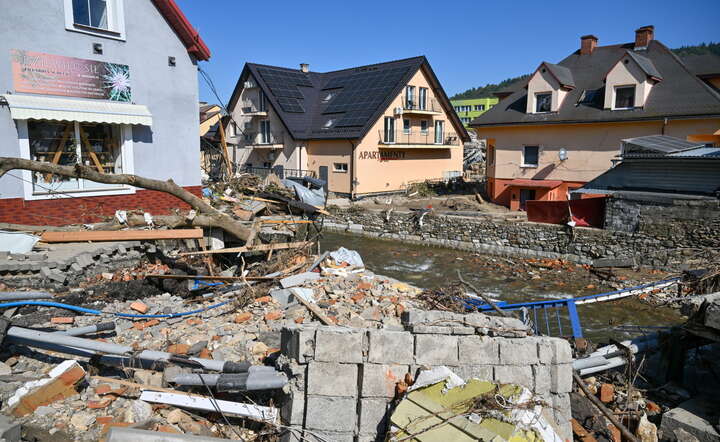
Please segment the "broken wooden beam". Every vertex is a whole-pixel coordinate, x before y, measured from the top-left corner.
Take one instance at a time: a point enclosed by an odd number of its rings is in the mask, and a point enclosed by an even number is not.
[[[151,391],[145,391],[141,394],[140,399],[146,402],[166,404],[182,408],[186,408],[210,412],[219,412],[243,417],[263,422],[274,423],[277,421],[278,411],[276,408],[214,399],[209,397],[189,396],[178,392],[174,393]]]
[[[262,244],[254,246],[246,246],[220,249],[203,251],[199,251],[179,253],[178,256],[202,255],[205,254],[228,253],[240,253],[258,251],[264,251],[288,249],[305,247],[314,243],[310,241],[299,241],[301,242],[278,243],[266,244]]]
[[[273,280],[279,278],[280,276],[275,277],[267,276],[249,276],[245,277],[237,276],[220,276],[198,275],[185,275],[163,274],[144,274],[143,276],[146,278],[173,279],[185,279],[208,280],[226,281],[261,280]]]
[[[85,242],[90,241],[94,242],[111,241],[152,240],[175,239],[199,239],[203,238],[203,229],[173,229],[171,230],[131,230],[109,231],[86,231],[64,232],[44,232],[40,240],[47,243],[76,242]]]

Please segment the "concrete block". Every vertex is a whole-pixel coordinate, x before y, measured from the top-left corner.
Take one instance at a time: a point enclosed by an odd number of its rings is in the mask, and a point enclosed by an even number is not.
[[[568,393],[572,391],[573,382],[572,371],[572,366],[571,362],[566,364],[559,364],[550,366],[550,372],[551,380],[550,391],[554,393]]]
[[[313,430],[321,430],[348,433],[353,434],[356,428],[357,412],[357,406],[355,398],[318,396],[308,396],[306,404],[306,415],[305,428]],[[329,439],[330,440],[339,440],[334,438]]]
[[[307,282],[317,280],[322,276],[318,273],[310,272],[306,272],[280,279],[280,283],[283,288],[288,288],[302,285]]]
[[[380,397],[391,398],[395,396],[396,384],[405,378],[405,374],[409,371],[407,365],[393,365],[371,364],[366,363],[360,366],[361,385],[360,394],[361,397]]]
[[[321,440],[321,441],[344,442],[355,442],[355,436],[353,432],[332,432],[312,431],[312,435],[316,435],[322,439],[319,439],[313,436],[307,437],[311,432],[305,431],[306,437],[302,442]]]
[[[495,381],[504,384],[515,384],[523,386],[532,391],[534,390],[534,382],[532,366],[528,365],[520,366],[512,366],[501,366],[495,367],[494,373]]]
[[[288,428],[284,428],[279,436],[279,442],[303,442],[308,440],[305,435],[303,428],[300,426],[291,426]]]
[[[315,340],[316,332],[315,328],[307,327],[297,327],[295,328],[283,328],[281,331],[281,353],[284,355],[301,363],[305,363],[314,359],[315,353]]]
[[[485,381],[494,381],[494,367],[491,365],[462,365],[457,367],[449,367],[453,372],[465,380],[475,378]]]
[[[545,364],[563,364],[572,362],[572,351],[569,342],[564,339],[558,338],[540,338],[538,341],[538,352],[540,363]]]
[[[285,396],[283,405],[280,409],[280,415],[282,423],[289,426],[297,425],[302,426],[304,421],[305,399],[305,395],[302,391],[292,390],[289,394]]]
[[[348,397],[356,397],[358,392],[358,366],[353,364],[344,364],[319,362],[311,361],[308,366],[307,389],[307,393],[311,395],[335,396]]]
[[[499,345],[500,363],[504,365],[529,365],[539,363],[538,352],[538,346],[537,344],[538,338],[527,337],[518,339],[509,338],[499,339]]]
[[[332,362],[363,363],[363,339],[364,333],[355,329],[341,328],[330,328],[322,327],[317,329],[315,341],[315,361]]]
[[[663,415],[660,428],[664,439],[670,440],[674,438],[674,432],[679,429],[686,431],[702,442],[715,442],[720,441],[720,433],[712,426],[717,423],[717,413],[720,408],[720,403],[717,399],[712,401],[707,399],[694,398],[682,403],[677,407],[670,410]]]
[[[104,440],[108,442],[135,442],[139,441],[150,442],[174,442],[179,441],[198,442],[209,441],[207,442],[218,441],[225,441],[228,439],[221,439],[212,437],[160,432],[127,427],[111,427]]]
[[[546,394],[551,391],[551,371],[555,368],[554,366],[537,364],[532,366],[534,379],[535,383],[533,392],[537,394]]]
[[[500,361],[498,340],[494,338],[475,336],[463,336],[459,338],[459,358],[461,364],[470,364],[474,365],[491,364],[498,364]]]
[[[412,326],[412,332],[415,334],[429,334],[448,335],[452,334],[452,328],[444,326],[432,326],[419,324]]]
[[[451,327],[451,333],[454,335],[474,335],[475,333],[475,328],[473,327],[461,326],[457,326],[455,327]]]
[[[21,442],[21,427],[20,423],[16,422],[12,419],[6,416],[0,415],[0,440],[7,442]]]
[[[294,297],[291,291],[287,289],[277,289],[270,291],[270,296],[284,308],[292,304],[296,304],[297,302]]]
[[[417,364],[458,366],[458,336],[436,335],[416,335],[415,358]]]
[[[465,315],[463,319],[466,326],[478,328],[486,328],[490,326],[492,322],[491,317],[482,313],[476,312]]]
[[[403,364],[410,364],[414,362],[413,350],[414,348],[414,340],[412,334],[408,332],[402,332],[378,330],[371,330],[369,333],[369,344],[368,361],[376,363]]]
[[[359,434],[385,434],[387,430],[388,416],[387,417],[388,403],[384,399],[364,398],[360,400]]]

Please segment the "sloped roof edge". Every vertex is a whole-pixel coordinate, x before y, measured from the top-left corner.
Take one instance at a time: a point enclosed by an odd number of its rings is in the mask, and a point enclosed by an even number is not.
[[[178,6],[174,0],[152,0],[153,3],[170,25],[186,48],[189,54],[193,55],[197,59],[203,61],[208,61],[211,55],[210,51],[198,33]]]

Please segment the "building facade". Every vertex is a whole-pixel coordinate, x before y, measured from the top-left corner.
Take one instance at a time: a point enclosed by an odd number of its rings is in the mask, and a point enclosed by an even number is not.
[[[353,197],[402,191],[411,183],[432,179],[441,179],[460,174],[462,170],[462,144],[468,136],[425,57],[408,59],[324,73],[310,72],[305,64],[298,70],[246,63],[227,109],[238,130],[232,142],[238,144],[235,157],[238,164],[254,168],[282,170],[286,173],[310,173],[328,182],[328,191]]]
[[[471,122],[498,103],[499,99],[495,97],[483,97],[485,98],[463,99],[455,99],[451,100],[452,106],[465,127],[468,127]]]
[[[172,179],[190,191],[200,194],[198,98],[197,61],[209,59],[210,52],[173,0],[87,2],[68,0],[38,0],[31,2],[5,2],[0,21],[0,61],[0,156],[18,157],[62,165],[84,164],[106,173],[129,173],[162,180]],[[16,170],[0,179],[0,221],[40,225],[52,225],[94,221],[119,209],[141,209],[157,214],[182,205],[180,201],[164,193]]]
[[[711,145],[720,144],[720,95],[711,83],[713,75],[703,77],[654,38],[654,28],[650,26],[637,29],[635,42],[604,46],[597,46],[597,37],[590,35],[581,37],[581,48],[557,64],[542,62],[527,81],[516,83],[495,107],[471,123],[480,138],[487,139],[488,147],[487,157],[488,193],[494,202],[516,209],[522,209],[528,200],[566,200],[569,191],[578,188],[609,169],[620,150],[622,140],[647,135],[667,135],[691,141],[702,141]]]

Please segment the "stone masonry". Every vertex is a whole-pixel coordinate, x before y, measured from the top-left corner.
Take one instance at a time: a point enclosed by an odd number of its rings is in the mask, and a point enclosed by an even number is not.
[[[297,430],[284,434],[284,441],[296,441],[303,432],[316,434],[328,440],[362,442],[383,440],[396,393],[396,386],[408,373],[414,377],[419,370],[444,365],[464,379],[477,378],[498,383],[511,383],[525,386],[551,408],[564,439],[571,439],[569,394],[572,386],[571,350],[567,341],[557,338],[529,336],[530,330],[518,319],[495,317],[479,313],[459,314],[449,312],[412,310],[403,314],[403,329],[394,330],[388,329],[372,330],[322,326],[283,328],[279,364],[288,374],[291,380],[281,411],[282,423]]]

